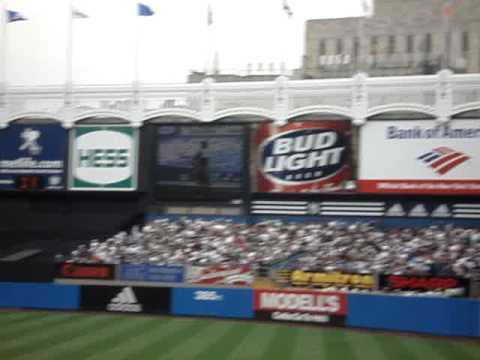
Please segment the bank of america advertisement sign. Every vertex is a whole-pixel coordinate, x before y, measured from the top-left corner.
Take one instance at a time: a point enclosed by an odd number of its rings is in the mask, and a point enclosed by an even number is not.
[[[137,143],[136,129],[124,126],[83,126],[72,129],[70,173],[69,188],[73,190],[100,190],[111,191],[132,190],[136,189]]]
[[[252,144],[254,150],[254,165],[252,181],[253,190],[257,192],[315,192],[338,191],[344,190],[347,183],[351,178],[351,126],[349,121],[310,121],[306,122],[292,122],[285,126],[279,127],[272,124],[261,124],[254,133]]]
[[[65,162],[67,146],[67,131],[59,124],[44,124],[40,125],[30,124],[13,124],[0,131],[0,189],[5,190],[63,190],[65,185]]]
[[[361,129],[360,146],[360,166],[358,187],[361,192],[438,194],[480,194],[480,120],[455,120],[445,125],[440,125],[436,122],[431,120],[420,121],[370,121]]]

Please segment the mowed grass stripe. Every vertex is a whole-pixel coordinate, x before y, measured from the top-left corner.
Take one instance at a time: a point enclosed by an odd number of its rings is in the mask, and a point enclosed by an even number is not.
[[[40,360],[44,359],[49,360],[70,358],[68,359],[82,359],[94,353],[98,352],[100,347],[105,346],[104,341],[112,337],[116,338],[119,333],[127,333],[127,336],[131,336],[132,333],[136,333],[135,325],[141,328],[142,323],[153,322],[153,319],[137,319],[134,321],[124,317],[112,317],[108,323],[101,327],[90,328],[74,338],[46,347],[41,348],[34,352],[18,359],[26,359],[33,358],[36,360]]]
[[[296,342],[299,329],[295,327],[279,326],[274,330],[274,336],[269,342],[267,347],[263,353],[261,359],[294,359],[293,354],[297,345]]]
[[[393,360],[422,360],[426,358],[418,357],[416,353],[409,349],[408,343],[406,346],[402,341],[402,337],[393,335],[377,335],[373,337],[373,338],[384,355],[384,359]]]
[[[230,359],[230,356],[240,344],[248,335],[256,325],[243,323],[239,323],[229,329],[216,341],[206,348],[199,354],[194,359],[201,360],[211,360],[217,359],[221,360],[226,359]]]
[[[24,321],[27,321],[33,318],[41,316],[45,316],[48,315],[44,313],[30,312],[0,312],[0,326],[6,326],[11,323],[20,323]]]
[[[261,355],[267,350],[265,350],[269,343],[273,338],[275,334],[275,325],[267,323],[262,324],[256,324],[239,345],[234,352],[230,354],[229,360],[244,360],[261,359]]]
[[[433,340],[423,340],[431,346],[432,352],[435,355],[440,355],[447,359],[462,360],[476,360],[480,359],[480,347],[476,347],[477,352],[473,352],[468,349],[468,345],[458,342],[447,341]]]
[[[109,359],[115,360],[128,359],[137,359],[132,355],[147,344],[153,341],[160,336],[162,336],[169,331],[170,325],[172,327],[171,320],[158,317],[151,317],[146,319],[147,321],[139,321],[140,319],[133,318],[131,319],[137,323],[137,327],[128,334],[123,334],[121,342],[117,342],[114,346],[100,349],[95,353],[84,359],[92,360]]]
[[[228,321],[197,320],[204,327],[193,336],[186,336],[182,339],[178,339],[176,343],[172,343],[169,351],[164,353],[155,359],[166,359],[175,360],[180,359],[185,360],[194,359],[208,347],[214,343],[228,331],[238,324]]]
[[[70,339],[81,334],[86,331],[93,331],[109,324],[111,319],[107,317],[95,316],[89,316],[87,317],[77,317],[70,319],[68,323],[64,323],[51,328],[47,327],[40,332],[29,333],[28,336],[24,336],[6,343],[7,346],[2,346],[1,354],[6,358],[9,356],[12,358],[25,355],[30,354],[43,348],[52,346],[56,344]]]
[[[197,336],[197,334],[205,328],[205,326],[201,321],[186,319],[175,319],[168,327],[167,331],[161,332],[163,333],[158,332],[150,339],[146,342],[144,342],[140,348],[136,349],[136,351],[130,354],[130,359],[140,359],[144,360],[151,359],[156,359],[180,344],[190,337]]]
[[[3,342],[7,342],[13,339],[16,339],[20,337],[28,336],[42,330],[44,328],[62,324],[70,321],[77,317],[73,314],[60,313],[58,314],[47,315],[45,314],[40,317],[31,318],[30,321],[24,321],[19,324],[11,325],[5,328],[0,331],[0,336]]]
[[[323,332],[325,351],[325,358],[328,359],[356,360],[357,358],[353,349],[352,338],[348,336],[345,330],[339,329],[326,328]]]
[[[406,336],[402,338],[398,337],[398,341],[402,342],[404,347],[408,347],[412,352],[416,354],[417,358],[424,359],[446,360],[450,359],[447,354],[442,351],[440,351],[436,345],[438,342],[427,339],[422,339]]]
[[[382,360],[387,360],[383,351],[379,347],[377,341],[374,339],[376,335],[369,333],[365,332],[361,332],[351,331],[346,330],[346,336],[350,339],[351,349],[357,359]]]
[[[296,360],[313,359],[321,360],[327,358],[326,355],[325,339],[323,335],[325,329],[317,328],[319,329],[309,328],[300,328],[297,335],[296,346],[291,357]]]

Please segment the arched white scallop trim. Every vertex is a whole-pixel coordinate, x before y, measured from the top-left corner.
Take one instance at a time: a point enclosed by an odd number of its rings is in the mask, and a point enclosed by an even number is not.
[[[96,109],[92,110],[84,111],[77,114],[73,118],[73,122],[77,122],[88,118],[95,117],[110,117],[122,119],[126,121],[131,122],[131,113],[122,111],[106,109]]]
[[[162,117],[175,116],[189,118],[196,121],[201,121],[201,118],[198,112],[192,110],[180,108],[176,108],[170,109],[161,109],[148,112],[142,116],[142,122],[144,122],[158,117]]]
[[[480,110],[480,102],[472,102],[470,103],[469,103],[457,106],[453,108],[452,112],[453,116],[469,111]]]
[[[436,117],[437,115],[435,110],[433,107],[424,105],[403,103],[395,103],[391,104],[379,106],[369,109],[367,113],[367,117],[369,117],[377,115],[388,112],[413,112],[422,113]]]
[[[8,123],[26,118],[43,119],[50,119],[63,123],[64,120],[57,115],[59,114],[56,114],[48,112],[37,111],[35,112],[22,112],[10,114],[6,119],[6,123]]]
[[[320,113],[345,116],[349,118],[353,118],[353,113],[350,109],[342,107],[336,106],[331,106],[315,105],[313,106],[309,106],[296,109],[292,111],[288,114],[288,119],[300,116],[307,115],[314,113]]]
[[[213,117],[213,121],[222,119],[223,118],[231,116],[239,116],[244,115],[253,116],[257,116],[265,118],[267,120],[273,120],[274,116],[273,112],[262,108],[248,107],[241,107],[239,108],[235,108],[227,109],[220,111],[216,112]]]

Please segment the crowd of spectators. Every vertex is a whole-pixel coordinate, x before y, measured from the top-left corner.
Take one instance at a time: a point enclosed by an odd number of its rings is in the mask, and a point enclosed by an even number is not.
[[[268,267],[282,261],[287,268],[308,271],[338,271],[364,274],[383,273],[410,275],[453,275],[467,277],[480,272],[480,229],[460,228],[450,225],[419,228],[385,229],[370,223],[356,223],[350,224],[338,222],[320,223],[290,223],[274,220],[253,224],[240,224],[225,220],[212,221],[183,219],[176,221],[160,219],[141,227],[135,226],[130,233],[121,232],[103,241],[95,239],[87,245],[81,245],[67,257],[67,261],[89,263],[133,263],[202,265],[225,265],[229,266],[250,265],[255,269]]]

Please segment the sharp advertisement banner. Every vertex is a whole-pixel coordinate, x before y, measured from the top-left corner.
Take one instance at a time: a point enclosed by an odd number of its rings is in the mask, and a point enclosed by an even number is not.
[[[161,265],[139,264],[122,264],[120,267],[120,280],[127,281],[142,281],[162,283],[182,283],[184,280],[184,267],[179,265]]]
[[[383,274],[379,276],[379,289],[382,291],[390,291],[394,292],[405,291],[423,292],[434,291],[443,291],[447,295],[453,297],[468,297],[470,293],[470,280],[465,278],[446,276],[420,276],[398,275],[391,275]]]
[[[172,288],[172,315],[179,315],[208,316],[235,318],[253,318],[253,291],[249,289],[197,288]]]
[[[266,320],[307,323],[341,326],[345,326],[345,321],[347,313],[347,295],[342,293],[335,293],[312,291],[264,290],[255,290],[254,295],[254,300],[255,318],[261,320]]]
[[[94,311],[122,312],[127,313],[141,313],[168,314],[170,311],[170,288],[156,287],[106,286],[81,286],[81,297],[80,306],[82,310]]]
[[[158,126],[156,135],[157,141],[156,154],[156,177],[155,182],[159,193],[168,191],[181,192],[191,192],[197,195],[214,191],[241,191],[244,183],[244,148],[245,130],[243,126],[224,126],[220,125],[208,126]]]
[[[13,124],[0,131],[0,189],[5,190],[63,190],[65,186],[65,163],[67,147],[67,132],[61,125],[53,124]]]
[[[86,190],[123,191],[136,189],[137,170],[137,135],[135,129],[127,126],[99,126],[80,126],[73,129],[71,139],[71,154],[69,188],[73,190]]]
[[[480,194],[480,120],[455,120],[445,125],[440,125],[432,120],[421,120],[419,121],[371,121],[362,127],[360,139],[360,150],[358,190],[362,192],[375,193],[448,194]]]
[[[308,122],[293,122],[281,128],[270,123],[260,125],[252,136],[252,188],[254,192],[284,192],[288,193],[307,192],[328,192],[345,190],[352,175],[351,158],[351,125],[349,121],[310,121]]]

